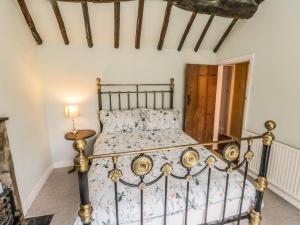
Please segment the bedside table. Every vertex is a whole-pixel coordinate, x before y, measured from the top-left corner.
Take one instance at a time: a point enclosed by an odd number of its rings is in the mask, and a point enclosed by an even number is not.
[[[66,134],[65,134],[64,138],[67,140],[73,141],[81,139],[86,139],[94,136],[97,133],[93,130],[78,130],[77,133],[69,132]],[[70,172],[69,170],[68,173],[70,173],[75,172],[76,170],[75,165],[72,170],[71,168]]]
[[[74,132],[69,132],[64,136],[66,140],[72,140],[72,141],[80,139],[86,139],[94,136],[97,133],[93,130],[78,130],[76,134],[72,133]]]

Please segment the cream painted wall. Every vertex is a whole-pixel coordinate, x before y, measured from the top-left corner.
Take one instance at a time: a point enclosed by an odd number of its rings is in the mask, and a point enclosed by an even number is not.
[[[109,48],[99,48],[95,47],[91,49],[84,45],[73,45],[66,47],[57,44],[51,45],[46,43],[38,52],[45,84],[47,115],[50,142],[53,160],[54,162],[67,161],[73,159],[75,152],[72,150],[71,143],[64,140],[64,133],[71,129],[71,121],[64,118],[63,111],[64,104],[75,103],[80,105],[81,113],[81,117],[77,120],[78,128],[90,128],[98,131],[99,123],[97,117],[97,98],[95,82],[96,77],[100,75],[104,83],[110,83],[151,82],[168,83],[171,77],[175,77],[175,106],[181,110],[183,109],[184,75],[185,63],[193,63],[214,64],[216,60],[215,54],[210,51],[206,50],[195,53],[191,50],[187,50],[179,53],[175,50],[169,50],[157,51],[156,48],[145,48],[140,50],[136,50],[131,47],[117,49]]]
[[[20,193],[23,204],[27,204],[31,192],[44,173],[51,164],[51,157],[47,134],[47,127],[45,118],[43,84],[38,70],[36,54],[37,47],[32,40],[32,37],[26,26],[23,17],[18,9],[17,1],[5,0],[0,0],[0,25],[1,29],[0,54],[0,116],[7,116],[10,118],[7,122],[9,138],[14,162],[16,175]]]
[[[251,95],[249,101],[248,118],[246,129],[252,132],[261,133],[263,130],[263,122],[268,119],[274,119],[278,124],[276,131],[276,135],[278,140],[295,147],[300,148],[299,128],[300,122],[300,107],[299,100],[300,94],[299,89],[300,77],[299,73],[300,69],[300,65],[299,61],[300,55],[300,47],[299,43],[300,37],[300,31],[297,27],[300,20],[300,16],[299,12],[300,4],[300,0],[288,0],[286,1],[276,0],[262,2],[258,12],[252,19],[245,21],[240,21],[222,47],[218,54],[218,61],[229,58],[243,55],[251,53],[255,53],[255,58],[253,75],[252,80]]]

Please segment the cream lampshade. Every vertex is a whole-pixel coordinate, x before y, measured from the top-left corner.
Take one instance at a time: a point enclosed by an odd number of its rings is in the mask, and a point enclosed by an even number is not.
[[[64,114],[66,118],[71,118],[73,123],[73,131],[72,131],[75,135],[77,132],[77,131],[75,127],[75,118],[80,116],[79,107],[78,105],[66,105],[64,110]]]

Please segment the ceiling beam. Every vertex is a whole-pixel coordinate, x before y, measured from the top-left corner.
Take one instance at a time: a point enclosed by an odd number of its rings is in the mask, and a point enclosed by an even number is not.
[[[202,32],[200,38],[199,36],[199,40],[198,40],[196,45],[194,49],[195,52],[197,52],[201,44],[204,39],[204,37],[205,37],[208,30],[214,18],[214,17],[215,16],[211,15],[208,20]]]
[[[4,122],[10,118],[6,117],[0,117],[0,123],[3,122]]]
[[[165,1],[171,2],[177,7],[192,12],[196,11],[197,13],[204,14],[219,16],[232,18],[247,19],[253,16],[257,10],[260,3],[264,0],[160,0]],[[130,1],[136,1],[134,0],[60,0],[58,1],[71,2],[79,2],[106,3],[110,3]]]
[[[252,17],[256,12],[259,6],[259,3],[263,0],[256,0],[258,1],[252,0],[167,0],[172,2],[176,7],[186,10],[194,12],[195,11],[201,14],[205,14],[225,17],[232,18],[244,19],[248,19]]]
[[[84,19],[86,34],[87,41],[88,45],[90,48],[93,47],[93,43],[91,30],[90,23],[89,15],[88,6],[87,2],[82,2],[82,7]]]
[[[114,5],[114,24],[115,22],[114,31],[114,46],[115,48],[119,48],[120,32],[120,2],[115,2]]]
[[[197,15],[197,12],[193,12],[187,25],[183,34],[177,50],[180,51],[181,51],[182,48],[188,34]]]
[[[38,45],[41,45],[43,42],[36,28],[33,20],[29,12],[26,4],[24,0],[18,0],[18,3],[21,9],[22,13],[29,28],[35,40]]]
[[[144,0],[139,0],[138,7],[137,23],[136,28],[135,46],[136,49],[139,49],[140,47],[140,43],[141,33],[143,17],[144,7]]]
[[[57,1],[58,0],[51,0],[51,4],[55,15],[61,32],[61,34],[63,38],[65,44],[67,45],[69,44],[69,40],[67,34],[64,22],[62,17],[61,14]]]
[[[232,29],[238,20],[238,19],[235,18],[235,20],[234,18],[230,24],[221,38],[216,46],[213,51],[216,53],[219,49],[222,44],[225,40],[226,38],[229,34]]]
[[[168,2],[166,7],[165,12],[164,19],[162,27],[159,41],[157,49],[160,50],[162,49],[164,41],[168,26],[171,12],[172,6],[172,2]]]

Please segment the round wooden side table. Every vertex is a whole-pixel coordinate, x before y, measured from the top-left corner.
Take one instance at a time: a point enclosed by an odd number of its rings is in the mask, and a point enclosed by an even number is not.
[[[86,139],[94,136],[95,134],[96,136],[96,132],[93,130],[77,130],[77,132],[76,133],[72,132],[69,132],[64,136],[66,140],[74,141],[77,140],[82,139]],[[72,173],[76,171],[75,165],[71,170],[68,171],[68,173]]]
[[[97,133],[93,130],[78,130],[77,133],[69,132],[64,136],[66,140],[73,140],[71,141],[82,139],[86,139],[94,136]]]

